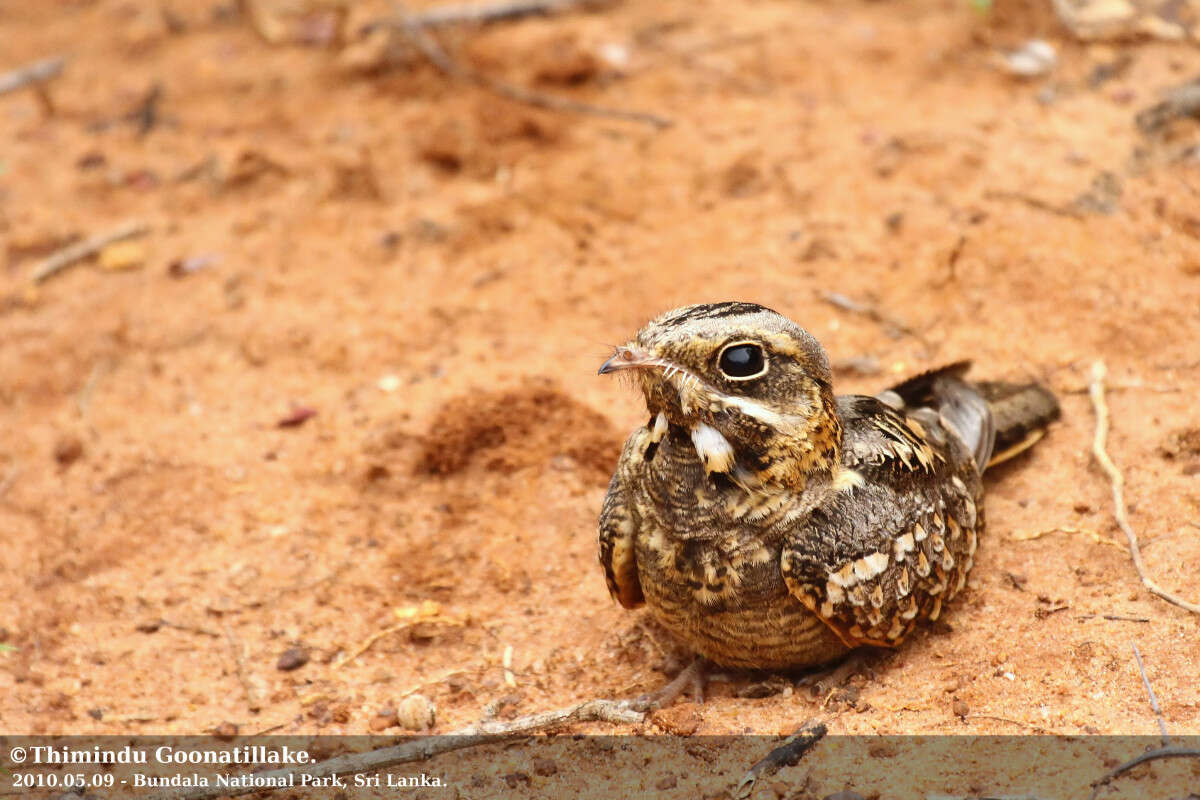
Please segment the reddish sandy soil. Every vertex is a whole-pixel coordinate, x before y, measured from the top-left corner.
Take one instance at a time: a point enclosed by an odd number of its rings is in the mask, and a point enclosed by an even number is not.
[[[1165,587],[1200,600],[1200,312],[1200,161],[1200,122],[1180,119],[1150,138],[1133,125],[1136,114],[1200,71],[1200,48],[1152,41],[1090,47],[1071,40],[1042,3],[1002,3],[988,16],[961,2],[629,2],[602,10],[438,34],[454,58],[494,77],[563,97],[666,116],[672,127],[532,108],[442,74],[411,53],[370,71],[334,45],[270,44],[220,2],[179,3],[169,27],[153,3],[78,1],[5,4],[0,11],[0,70],[62,52],[72,59],[50,89],[51,114],[30,89],[0,97],[0,636],[0,730],[7,732],[206,732],[230,722],[244,732],[367,732],[376,713],[418,693],[436,704],[436,730],[565,705],[585,697],[628,697],[662,685],[671,643],[609,599],[595,557],[595,520],[622,438],[643,416],[629,387],[594,375],[601,360],[651,316],[680,303],[737,298],[770,304],[812,330],[838,362],[866,355],[879,361],[879,374],[840,373],[839,391],[872,391],[905,374],[970,356],[980,376],[1041,379],[1061,395],[1064,416],[1034,452],[996,471],[988,499],[988,529],[968,590],[943,618],[828,699],[802,689],[744,698],[761,676],[734,674],[713,682],[708,703],[676,705],[644,730],[781,733],[822,712],[835,733],[1154,733],[1156,725],[1132,655],[1137,643],[1172,731],[1200,733],[1200,619],[1143,590],[1113,517],[1109,484],[1089,453],[1095,420],[1085,389],[1094,360],[1110,368],[1111,439],[1149,571]],[[84,261],[31,289],[30,274],[50,252],[133,219],[150,224],[149,234],[105,255],[129,270]],[[1050,77],[1020,81],[997,67],[996,52],[1038,35],[1059,48],[1060,64]],[[914,334],[822,302],[823,290],[871,304]],[[156,83],[163,87],[149,131],[131,113]],[[310,660],[287,672],[277,662],[294,646]],[[1089,82],[1098,67],[1120,62],[1114,78]],[[350,28],[383,10],[363,3]],[[320,13],[300,33],[321,40]]]

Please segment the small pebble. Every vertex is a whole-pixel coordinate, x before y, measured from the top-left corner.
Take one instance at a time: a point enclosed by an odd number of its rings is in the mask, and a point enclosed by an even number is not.
[[[970,712],[970,708],[964,701],[956,699],[952,705],[952,710],[954,715],[964,719]]]
[[[385,465],[379,464],[371,464],[366,470],[364,474],[364,479],[369,482],[373,482],[383,480],[390,476],[390,471]]]
[[[600,46],[598,53],[601,60],[609,67],[615,70],[620,71],[629,66],[631,58],[630,50],[624,43],[618,42],[607,42]]]
[[[670,775],[658,781],[656,785],[656,789],[661,790],[666,790],[675,788],[677,785],[677,777],[673,775]]]
[[[277,421],[277,427],[282,428],[296,427],[301,425],[308,420],[317,415],[317,411],[312,408],[304,406],[293,406],[292,412]]]
[[[107,158],[102,152],[96,151],[90,151],[79,157],[76,162],[76,167],[81,170],[86,170],[95,169],[107,165]]]
[[[162,627],[163,621],[160,619],[153,619],[140,622],[135,626],[138,632],[149,634],[157,632]]]
[[[296,646],[285,650],[280,656],[276,665],[277,669],[281,671],[291,671],[299,668],[308,663],[310,655],[307,649],[301,646]]]
[[[533,769],[535,774],[539,776],[546,777],[556,774],[558,770],[556,763],[552,760],[543,758],[535,758],[533,762]]]
[[[213,731],[213,735],[218,739],[224,741],[230,740],[237,736],[239,732],[239,726],[229,721],[224,721],[217,726]]]
[[[575,469],[577,465],[575,461],[569,455],[559,453],[555,455],[550,459],[549,466],[553,469],[560,472],[569,472]]]
[[[681,736],[689,736],[695,734],[703,722],[703,717],[695,703],[688,702],[675,705],[655,712],[650,719],[653,723],[668,733]]]
[[[374,717],[369,721],[369,729],[373,732],[377,733],[392,727],[399,725],[398,715],[396,709],[390,708],[382,710]]]
[[[406,729],[416,731],[432,728],[436,721],[436,705],[422,694],[414,694],[402,699],[397,708],[397,716],[400,725]]]
[[[220,258],[212,255],[200,255],[176,259],[169,263],[167,270],[168,275],[173,278],[179,279],[217,264]]]
[[[54,457],[56,462],[63,467],[68,467],[82,456],[83,452],[83,443],[78,437],[72,436],[67,436],[60,439],[56,444],[54,450]]]
[[[1053,69],[1057,63],[1057,56],[1055,48],[1048,42],[1038,39],[1026,41],[1019,49],[1004,54],[1004,66],[1010,74],[1021,77],[1036,77],[1045,74]]]

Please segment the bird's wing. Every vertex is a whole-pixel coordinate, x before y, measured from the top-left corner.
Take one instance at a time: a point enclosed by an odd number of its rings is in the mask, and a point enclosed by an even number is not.
[[[864,645],[897,646],[921,618],[936,619],[943,604],[963,587],[983,524],[981,479],[971,452],[935,414],[909,414],[897,411],[872,397],[853,396],[838,398],[844,426],[843,471],[836,483],[837,490],[786,536],[780,565],[790,592],[851,646]]]
[[[942,423],[955,433],[973,454],[980,471],[985,469],[992,455],[997,435],[997,429],[991,405],[982,385],[967,382],[963,377],[971,366],[970,361],[960,361],[936,369],[924,372],[890,388],[879,396],[880,400],[887,396],[894,408],[909,412],[922,408],[932,409]]]
[[[637,523],[626,486],[632,472],[644,457],[650,432],[644,427],[634,432],[626,442],[603,504],[599,520],[599,559],[604,571],[609,592],[625,608],[636,608],[643,604],[644,598],[638,575],[635,547]]]

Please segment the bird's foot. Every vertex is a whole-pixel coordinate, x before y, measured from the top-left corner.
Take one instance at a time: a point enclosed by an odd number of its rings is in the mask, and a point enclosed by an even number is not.
[[[844,685],[855,675],[871,672],[872,653],[856,649],[842,660],[832,665],[820,668],[796,680],[797,687],[809,687],[813,697],[825,696],[827,701],[832,697],[833,693]]]
[[[641,711],[646,711],[663,708],[669,705],[686,690],[690,689],[690,693],[697,704],[704,703],[704,691],[707,675],[707,665],[703,658],[696,657],[692,662],[667,684],[654,692],[642,695],[633,701],[633,709]]]

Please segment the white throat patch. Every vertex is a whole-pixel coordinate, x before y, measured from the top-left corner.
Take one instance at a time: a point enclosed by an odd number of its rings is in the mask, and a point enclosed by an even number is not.
[[[720,472],[729,472],[734,465],[735,457],[733,448],[725,437],[718,430],[704,423],[699,423],[691,430],[691,439],[698,455],[707,473]]]
[[[669,424],[668,419],[665,413],[660,411],[656,417],[651,432],[651,442],[657,443],[661,441],[667,433],[669,429]]]

